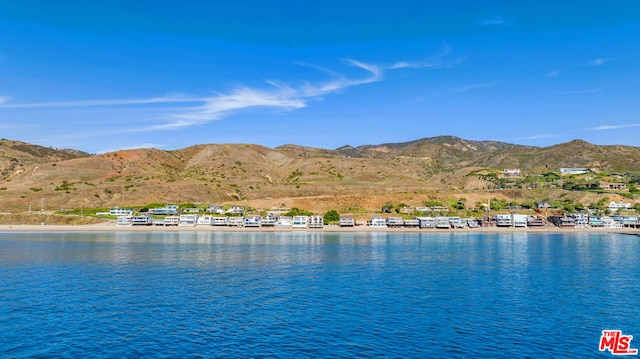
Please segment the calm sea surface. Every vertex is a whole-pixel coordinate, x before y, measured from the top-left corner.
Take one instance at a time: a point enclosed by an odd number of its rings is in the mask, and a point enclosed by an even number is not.
[[[466,358],[613,357],[597,350],[602,329],[618,329],[634,337],[631,348],[640,348],[640,236],[578,233],[564,234],[475,234],[471,233],[431,234],[360,233],[334,234],[306,232],[264,233],[133,232],[129,233],[0,233],[0,357],[184,358],[197,357],[347,357]]]

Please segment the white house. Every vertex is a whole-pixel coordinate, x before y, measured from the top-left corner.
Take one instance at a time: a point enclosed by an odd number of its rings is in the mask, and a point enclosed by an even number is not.
[[[380,216],[375,216],[370,219],[370,227],[387,227],[386,220],[386,219]]]
[[[184,214],[179,216],[179,226],[184,227],[194,227],[197,225],[199,216],[196,214]]]
[[[309,220],[309,216],[306,216],[303,215],[299,216],[293,216],[292,227],[295,228],[307,228]]]
[[[627,209],[631,207],[631,205],[630,203],[622,202],[611,202],[608,207],[609,210],[613,212],[618,210],[621,209]]]
[[[560,168],[559,170],[562,175],[569,175],[584,174],[589,172],[589,169],[583,168]]]
[[[224,214],[224,212],[223,208],[219,205],[211,205],[206,208],[206,212],[211,213]]]
[[[131,216],[133,215],[133,211],[132,209],[116,207],[112,207],[114,208],[110,208],[109,215],[114,216]]]
[[[186,208],[181,211],[184,213],[200,213],[201,211],[201,209],[199,208]]]
[[[168,205],[162,208],[153,208],[149,209],[148,213],[150,214],[163,215],[173,215],[178,214],[178,208],[180,208],[176,205]]]
[[[226,213],[233,214],[237,214],[241,215],[244,214],[245,208],[244,206],[231,206],[226,212]]]
[[[502,172],[503,177],[510,177],[514,178],[521,177],[521,170],[519,169],[503,169],[503,174]]]

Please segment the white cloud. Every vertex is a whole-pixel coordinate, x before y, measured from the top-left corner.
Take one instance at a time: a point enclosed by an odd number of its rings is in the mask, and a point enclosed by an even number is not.
[[[8,102],[11,98],[9,97],[4,96],[0,96],[0,105],[2,105]]]
[[[6,100],[0,100],[0,108],[63,108],[113,106],[141,106],[149,112],[158,110],[154,105],[172,103],[176,104],[171,110],[163,109],[163,114],[154,116],[152,125],[133,128],[117,128],[117,133],[131,133],[154,130],[169,130],[204,124],[224,118],[240,111],[260,108],[287,111],[305,108],[310,100],[334,93],[338,93],[351,87],[377,82],[383,79],[385,71],[395,69],[410,67],[439,67],[435,59],[427,63],[411,63],[404,62],[402,66],[383,66],[347,59],[346,62],[349,66],[363,71],[365,76],[345,76],[312,64],[298,63],[300,65],[313,68],[331,75],[331,79],[325,82],[309,83],[295,86],[279,81],[266,81],[266,88],[237,87],[227,92],[221,92],[205,97],[196,97],[181,95],[170,95],[151,98],[48,102],[5,104]],[[444,51],[435,57],[436,59],[446,55],[452,50],[446,45]]]
[[[67,107],[86,107],[109,106],[117,106],[136,105],[170,103],[186,103],[201,102],[205,100],[201,98],[194,98],[179,96],[164,96],[166,97],[161,97],[141,99],[126,99],[104,100],[71,101],[31,103],[25,103],[5,104],[0,101],[0,107],[5,108],[44,108]]]
[[[292,87],[284,83],[276,81],[267,81],[270,87],[266,89],[257,89],[245,87],[240,87],[226,94],[219,94],[207,99],[203,105],[185,110],[181,113],[171,114],[173,120],[167,123],[149,127],[144,130],[159,130],[172,129],[202,124],[221,119],[237,111],[254,108],[273,108],[288,111],[306,107],[309,99],[337,92],[350,87],[381,81],[383,74],[383,68],[351,59],[346,61],[351,65],[366,71],[370,76],[357,79],[352,79],[341,77],[325,83],[315,84],[306,84],[298,88]]]
[[[296,61],[294,61],[294,64],[301,66],[308,67],[328,74],[337,77],[338,75],[337,73],[331,70],[317,65],[304,62]]]
[[[447,61],[443,60],[444,58],[452,52],[452,48],[445,43],[442,51],[434,56],[428,59],[419,61],[399,61],[390,66],[386,67],[389,69],[402,69],[415,68],[440,69],[453,67],[457,65],[461,62],[465,60],[465,58],[460,58]]]
[[[614,61],[614,59],[600,58],[599,58],[582,65],[587,67],[596,66],[600,66],[608,62]]]
[[[505,18],[501,15],[493,15],[493,16],[483,19],[480,23],[480,25],[485,26],[513,26],[513,19],[509,19]]]
[[[555,78],[560,76],[560,72],[556,70],[553,70],[545,74],[545,77],[554,78]]]
[[[622,129],[627,128],[640,127],[640,124],[628,124],[624,125],[603,125],[595,127],[589,128],[587,128],[587,130],[596,131],[611,130]]]
[[[456,92],[466,92],[475,90],[480,89],[493,87],[496,84],[492,83],[479,83],[477,84],[473,84],[462,87],[454,90]]]
[[[555,95],[571,95],[588,94],[597,93],[602,91],[602,90],[598,88],[594,88],[592,89],[579,90],[559,91],[553,92],[549,92],[546,94]]]
[[[534,135],[518,138],[513,139],[515,140],[526,141],[531,140],[548,139],[553,138],[557,138],[561,136],[557,134],[536,134],[538,135]]]

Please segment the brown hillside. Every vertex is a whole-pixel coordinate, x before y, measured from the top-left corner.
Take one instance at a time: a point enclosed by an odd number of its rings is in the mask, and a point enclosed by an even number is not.
[[[18,141],[4,139],[0,139],[0,181],[9,179],[13,176],[21,173],[29,165],[47,162],[54,162],[67,160],[77,158],[88,157],[89,154],[76,150],[54,149]]]
[[[149,149],[126,150],[92,156],[77,151],[55,150],[13,141],[0,142],[0,159],[4,159],[4,177],[0,178],[0,211],[18,211],[44,204],[46,208],[97,207],[143,205],[147,203],[224,202],[246,203],[250,201],[313,198],[317,206],[334,198],[341,207],[339,198],[359,198],[360,206],[369,207],[365,198],[387,198],[439,194],[481,192],[491,188],[491,183],[478,176],[469,176],[470,172],[490,168],[520,168],[524,171],[557,171],[558,167],[595,167],[607,171],[639,173],[640,148],[625,146],[598,146],[578,140],[545,148],[521,146],[492,141],[469,141],[453,137],[443,136],[404,143],[354,147],[346,146],[333,150],[287,145],[273,149],[253,144],[221,144],[199,145],[172,151]]]

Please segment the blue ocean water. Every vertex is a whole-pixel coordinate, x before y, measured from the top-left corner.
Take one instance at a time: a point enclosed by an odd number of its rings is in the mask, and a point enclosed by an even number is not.
[[[174,232],[108,232],[102,233],[0,233],[0,357],[131,358],[268,357],[291,358],[383,357],[414,358],[475,358],[606,357],[612,354],[597,350],[602,329],[617,329],[640,338],[640,236],[598,233],[540,234],[513,233],[495,234],[459,233],[351,233],[337,234],[305,232],[265,233]],[[640,348],[640,339],[631,342],[631,347]]]

